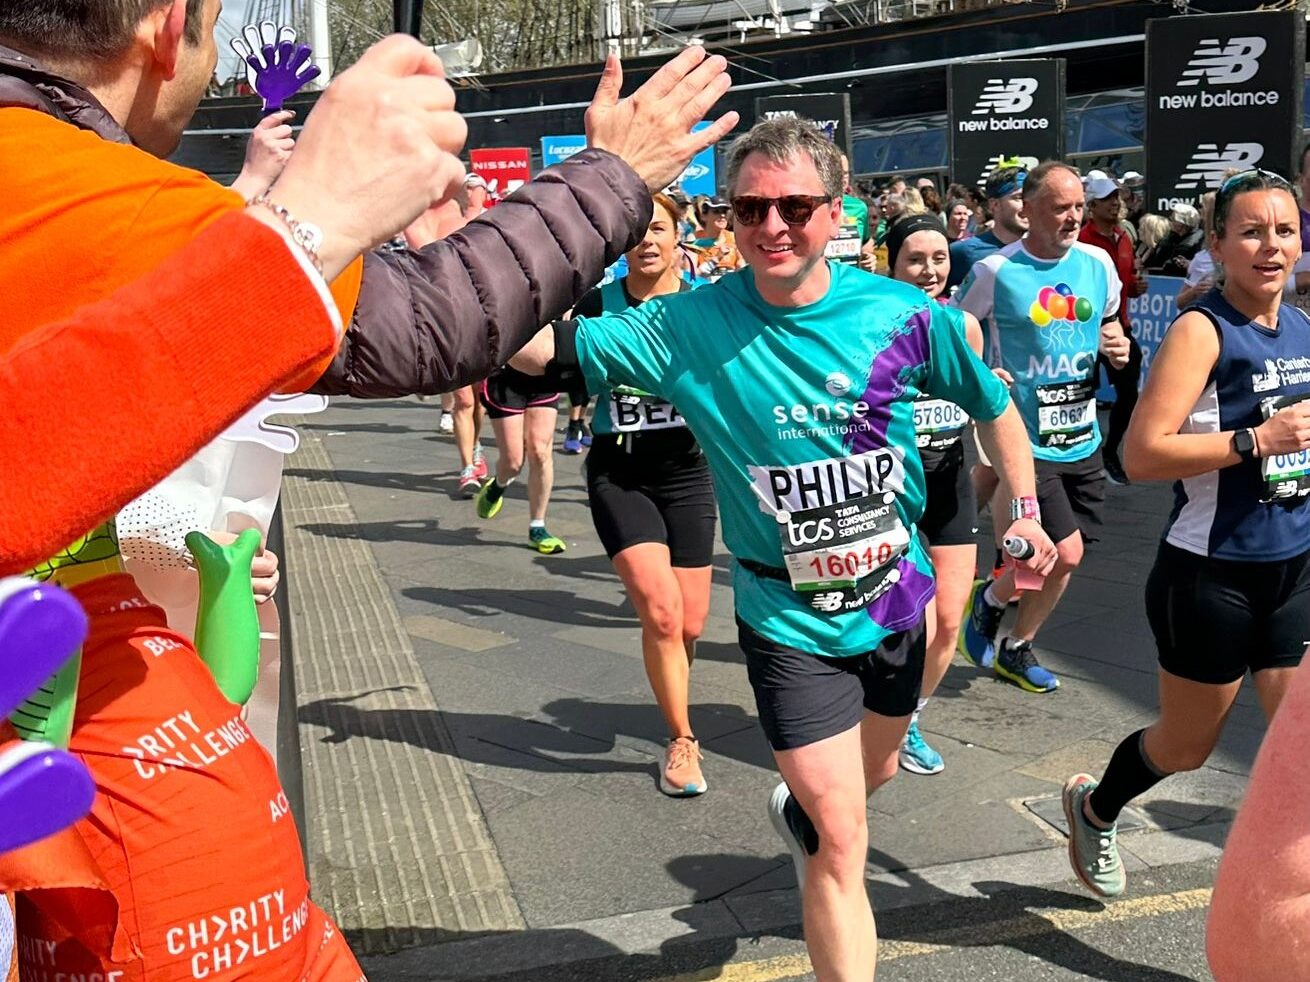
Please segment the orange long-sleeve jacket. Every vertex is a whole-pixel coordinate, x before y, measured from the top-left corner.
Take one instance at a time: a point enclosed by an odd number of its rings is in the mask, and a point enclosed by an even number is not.
[[[317,372],[336,349],[341,322],[328,297],[277,232],[237,211],[222,217],[143,276],[118,290],[103,289],[104,299],[43,320],[27,309],[9,317],[15,302],[50,311],[67,305],[62,296],[86,294],[71,271],[61,278],[55,255],[35,265],[21,296],[14,290],[18,274],[7,243],[3,249],[9,271],[0,275],[0,304],[6,311],[0,331],[0,511],[0,576],[28,569],[119,510],[123,505],[164,478],[261,398]],[[46,291],[62,295],[60,301],[40,303],[33,296]]]

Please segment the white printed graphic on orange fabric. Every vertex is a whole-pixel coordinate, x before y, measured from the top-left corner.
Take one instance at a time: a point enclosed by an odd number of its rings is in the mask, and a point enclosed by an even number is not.
[[[173,769],[203,770],[254,738],[239,715],[204,733],[196,724],[190,712],[183,712],[167,719],[149,733],[136,738],[135,744],[122,747],[123,754],[133,758],[136,772],[143,780],[152,780]]]
[[[167,953],[174,956],[191,955],[191,972],[195,979],[204,979],[266,955],[292,942],[304,928],[309,916],[309,900],[305,900],[293,910],[286,911],[285,892],[279,889],[259,897],[245,905],[231,908],[226,915],[211,915],[166,930]]]

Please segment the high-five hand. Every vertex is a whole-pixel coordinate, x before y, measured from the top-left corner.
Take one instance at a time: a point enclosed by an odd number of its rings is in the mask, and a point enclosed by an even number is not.
[[[609,55],[594,98],[585,116],[588,146],[610,151],[623,158],[654,192],[675,181],[697,153],[725,137],[739,121],[737,112],[728,112],[706,128],[693,133],[692,128],[702,120],[731,86],[726,59],[717,55],[707,57],[703,48],[694,45],[679,53],[625,100],[620,98],[623,75],[618,56]]]

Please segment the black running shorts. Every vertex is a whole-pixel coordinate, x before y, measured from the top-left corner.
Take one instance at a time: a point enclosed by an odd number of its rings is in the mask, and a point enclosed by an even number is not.
[[[494,419],[500,419],[521,415],[529,408],[555,408],[558,402],[559,392],[537,392],[541,380],[507,367],[499,370],[485,380],[479,388],[481,400],[488,416]]]
[[[1310,551],[1286,560],[1271,562],[1245,562],[1200,556],[1162,541],[1146,585],[1145,597],[1148,619],[1157,644],[1160,667],[1174,675],[1201,683],[1224,684],[1240,680],[1248,670],[1253,673],[1266,669],[1298,666],[1310,637]]]
[[[747,659],[748,677],[754,691],[759,717],[768,742],[774,750],[788,750],[806,746],[847,731],[861,722],[865,711],[892,718],[909,716],[917,707],[924,667],[927,634],[923,621],[904,632],[887,637],[876,650],[850,657],[820,656],[775,643],[738,619],[739,643]]]
[[[1100,449],[1086,459],[1071,463],[1056,463],[1040,460],[1035,461],[1038,504],[1041,511],[1041,524],[1053,543],[1057,544],[1076,532],[1081,532],[1085,541],[1096,542],[1103,520],[1106,485]]]
[[[716,521],[716,507],[713,485],[707,462],[688,430],[682,429],[624,436],[622,443],[614,435],[595,435],[586,463],[587,484],[593,523],[609,558],[639,543],[664,543],[669,549],[672,566],[680,568],[707,568],[712,562]]]
[[[931,546],[975,545],[978,528],[974,489],[968,470],[965,466],[962,445],[955,452],[947,451],[942,460],[933,460],[929,469],[929,455],[924,453],[926,492],[926,507],[917,527]]]

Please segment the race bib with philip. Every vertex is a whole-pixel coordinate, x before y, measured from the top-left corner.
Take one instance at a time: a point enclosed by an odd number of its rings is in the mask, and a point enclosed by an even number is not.
[[[896,509],[896,496],[890,492],[872,494],[797,512],[781,511],[777,513],[785,565],[793,591],[807,595],[811,607],[821,613],[838,614],[861,610],[892,588],[900,578],[897,562],[908,550],[909,534]]]

